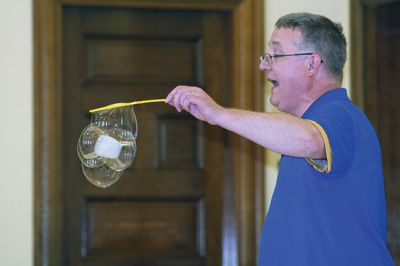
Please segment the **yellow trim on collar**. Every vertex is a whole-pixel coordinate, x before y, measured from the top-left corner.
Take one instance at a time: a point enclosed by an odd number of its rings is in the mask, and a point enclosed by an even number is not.
[[[327,164],[322,166],[317,163],[316,162],[316,161],[312,159],[306,158],[306,161],[312,165],[315,169],[321,172],[329,173],[331,171],[332,163],[332,155],[330,143],[327,135],[324,129],[317,122],[310,120],[306,120],[312,123],[319,131],[323,139],[325,146],[326,156],[327,160]]]

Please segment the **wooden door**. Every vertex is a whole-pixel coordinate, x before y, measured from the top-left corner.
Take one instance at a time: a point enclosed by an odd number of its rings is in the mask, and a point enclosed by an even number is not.
[[[221,201],[224,160],[223,131],[215,127],[209,127],[184,113],[178,113],[171,107],[163,103],[135,106],[138,125],[137,152],[133,165],[128,168],[117,183],[106,189],[97,188],[86,180],[81,171],[76,151],[76,144],[81,131],[90,121],[89,109],[114,103],[156,98],[164,98],[176,84],[191,84],[207,88],[211,82],[214,89],[207,91],[220,102],[224,102],[223,96],[228,74],[224,59],[228,48],[227,22],[228,16],[223,12],[176,10],[120,9],[114,8],[64,7],[63,12],[63,33],[62,37],[63,63],[63,139],[62,147],[64,164],[62,175],[63,199],[63,265],[175,265],[221,265],[221,250],[222,224]]]
[[[396,265],[400,265],[400,158],[399,154],[400,146],[400,60],[400,1],[394,1],[390,3],[387,1],[371,1],[370,5],[366,5],[363,10],[364,36],[365,44],[363,58],[365,64],[363,82],[365,84],[364,99],[364,108],[368,116],[371,120],[378,133],[382,148],[382,154],[387,206],[387,223],[388,227],[387,238],[389,248],[395,260]]]

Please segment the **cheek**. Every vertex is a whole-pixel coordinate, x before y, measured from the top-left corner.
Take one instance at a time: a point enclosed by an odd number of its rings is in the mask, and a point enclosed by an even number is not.
[[[282,78],[280,84],[279,82],[278,94],[282,101],[284,101],[286,104],[291,105],[294,103],[296,103],[301,93],[301,84],[297,78],[289,76],[285,76],[287,77]]]
[[[290,91],[294,90],[300,86],[302,86],[303,78],[301,78],[301,76],[298,71],[299,71],[298,69],[294,69],[290,68],[291,69],[288,69],[284,72],[280,72],[285,74],[281,75],[282,79],[284,82],[285,86],[287,86]]]
[[[297,86],[296,85],[296,79],[295,79],[289,74],[290,75],[282,74],[284,75],[280,75],[279,79],[278,77],[279,85],[279,86],[282,92],[289,93],[290,95],[293,91],[293,87]],[[285,73],[284,71],[283,73]]]

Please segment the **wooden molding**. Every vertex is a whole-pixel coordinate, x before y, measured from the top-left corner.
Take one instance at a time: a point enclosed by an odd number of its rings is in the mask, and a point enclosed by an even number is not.
[[[234,146],[236,167],[235,165],[236,181],[236,201],[238,245],[238,265],[257,265],[258,243],[265,212],[264,195],[264,149],[243,138],[236,136],[232,136],[232,142]],[[234,79],[233,83],[234,103],[234,107],[250,110],[263,111],[264,106],[263,104],[264,94],[262,85],[263,81],[262,73],[258,68],[258,58],[263,52],[264,39],[263,30],[263,1],[257,0],[252,1],[246,1],[239,6],[234,12],[234,22],[233,28],[238,30],[233,32],[233,54],[235,59],[233,62],[233,73]],[[255,45],[249,46],[249,40],[254,40]]]
[[[364,73],[363,64],[364,66],[363,57],[364,46],[363,44],[364,34],[363,36],[362,22],[363,18],[362,11],[363,6],[360,0],[352,0],[350,3],[351,14],[353,14],[351,17],[351,31],[350,44],[351,63],[350,67],[351,71],[351,80],[352,96],[354,103],[358,105],[362,109],[364,109],[364,100],[363,79]]]
[[[62,215],[60,177],[62,159],[60,155],[55,153],[57,147],[61,146],[61,118],[60,93],[61,89],[60,72],[60,54],[57,49],[60,45],[60,6],[53,1],[43,0],[34,1],[34,118],[34,233],[34,257],[35,265],[60,265],[62,245],[61,241],[58,237],[61,229]]]
[[[372,7],[381,5],[393,3],[399,0],[361,0],[362,4],[366,6]]]
[[[237,6],[242,0],[171,0],[167,1],[159,0],[147,0],[145,1],[141,0],[61,0],[62,4],[65,5],[93,6],[101,6],[124,7],[147,8],[159,8],[164,9],[166,8],[183,9],[214,10],[231,10]]]
[[[351,63],[350,67],[352,79],[351,84],[353,102],[363,109],[365,108],[365,100],[364,93],[365,89],[364,78],[366,74],[365,68],[368,62],[365,62],[364,57],[365,48],[367,44],[365,37],[364,21],[371,18],[364,17],[369,14],[369,10],[378,6],[398,1],[399,0],[351,0],[350,4],[351,18],[351,47],[350,45]]]

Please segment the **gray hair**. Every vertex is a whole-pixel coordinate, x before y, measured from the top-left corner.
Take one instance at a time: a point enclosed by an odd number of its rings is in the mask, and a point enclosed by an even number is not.
[[[341,24],[332,22],[331,20],[323,16],[307,13],[291,13],[280,18],[275,24],[276,29],[282,28],[299,29],[302,35],[301,46],[305,49],[314,49],[310,52],[318,53],[322,58],[324,64],[325,64],[328,74],[340,81],[343,79],[343,68],[347,57],[346,48],[346,41]]]

